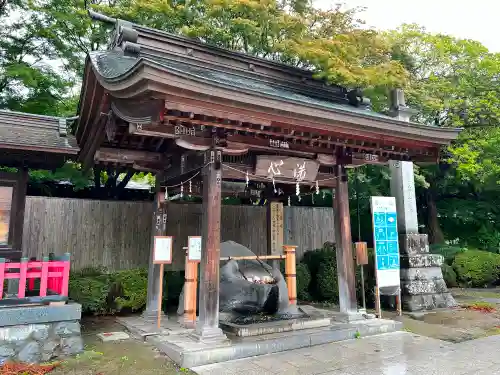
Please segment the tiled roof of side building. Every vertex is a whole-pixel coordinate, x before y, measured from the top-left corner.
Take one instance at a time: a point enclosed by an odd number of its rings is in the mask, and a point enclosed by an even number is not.
[[[31,149],[39,151],[45,151],[54,153],[77,154],[79,150],[74,137],[67,132],[67,124],[66,119],[55,117],[0,110],[0,148],[8,148],[17,147],[25,149]]]

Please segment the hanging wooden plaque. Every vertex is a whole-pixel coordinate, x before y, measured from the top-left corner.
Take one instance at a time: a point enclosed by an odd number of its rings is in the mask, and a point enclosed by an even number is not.
[[[286,157],[271,155],[259,155],[256,162],[255,175],[269,178],[282,179],[287,179],[300,182],[312,182],[316,180],[319,168],[319,162],[315,160],[291,157]]]
[[[365,242],[357,242],[355,243],[356,255],[356,261],[357,265],[367,265],[368,263],[368,258],[367,243]]]

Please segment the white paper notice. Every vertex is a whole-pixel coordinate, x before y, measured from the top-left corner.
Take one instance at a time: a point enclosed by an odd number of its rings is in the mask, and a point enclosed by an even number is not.
[[[201,261],[202,236],[190,236],[188,239],[188,260],[191,261]]]
[[[163,263],[168,264],[172,262],[172,237],[156,236],[154,239],[154,263]]]

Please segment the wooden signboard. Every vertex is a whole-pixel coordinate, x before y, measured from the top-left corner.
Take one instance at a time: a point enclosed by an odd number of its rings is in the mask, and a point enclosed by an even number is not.
[[[154,236],[154,258],[153,260],[154,264],[172,264],[172,246],[173,242],[171,236]]]
[[[188,260],[194,262],[199,262],[201,261],[202,249],[202,237],[200,236],[189,236],[188,239]]]
[[[271,178],[280,179],[288,179],[294,181],[305,182],[312,182],[316,180],[319,168],[319,162],[313,160],[300,158],[269,155],[259,155],[256,162],[255,175]]]
[[[153,263],[160,265],[159,285],[158,310],[157,323],[157,327],[160,328],[161,324],[162,298],[163,290],[163,286],[164,264],[172,264],[172,254],[173,236],[154,236]]]
[[[163,124],[159,125],[151,124],[137,124],[129,123],[129,133],[137,135],[152,136],[167,138],[194,137],[209,137],[211,134],[209,130],[202,130],[198,127],[190,125],[186,126],[185,125]]]
[[[280,202],[271,202],[269,209],[270,231],[270,255],[281,255],[283,247],[283,204]]]

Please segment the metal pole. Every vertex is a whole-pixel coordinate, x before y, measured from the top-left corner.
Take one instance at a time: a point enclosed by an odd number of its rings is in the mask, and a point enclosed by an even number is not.
[[[360,267],[361,275],[361,279],[362,297],[362,304],[363,308],[365,311],[366,313],[366,302],[365,293],[364,276],[364,267],[362,264]]]

